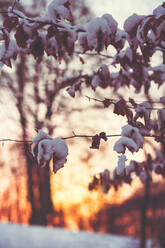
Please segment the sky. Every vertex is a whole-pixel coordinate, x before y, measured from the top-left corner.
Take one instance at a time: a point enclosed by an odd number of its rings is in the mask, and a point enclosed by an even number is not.
[[[113,16],[116,20],[121,28],[124,21],[128,17],[134,13],[138,14],[143,15],[151,14],[154,8],[155,8],[164,2],[162,1],[164,0],[134,0],[136,1],[130,0],[96,0],[86,0],[86,3],[90,6],[92,11],[97,15],[95,16],[99,16],[105,13],[109,13],[113,15]]]
[[[86,0],[86,4],[90,7],[92,12],[97,16],[100,16],[106,13],[112,14],[118,23],[120,28],[121,28],[123,23],[126,18],[134,13],[145,15],[150,14],[152,13],[153,9],[163,3],[163,0],[123,0],[96,0]],[[29,4],[32,0],[21,0],[19,1],[25,4]],[[48,0],[48,3],[52,2],[52,0]],[[72,2],[72,0],[69,1]]]

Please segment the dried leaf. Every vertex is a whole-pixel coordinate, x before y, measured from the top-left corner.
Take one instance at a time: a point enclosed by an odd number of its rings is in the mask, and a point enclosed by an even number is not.
[[[26,47],[26,43],[29,38],[28,34],[25,32],[22,25],[20,25],[17,29],[15,36],[17,43],[18,46],[24,48]]]
[[[100,143],[100,139],[101,139],[99,135],[96,135],[92,137],[92,144],[90,148],[93,149],[99,149]]]
[[[12,32],[11,31],[15,26],[16,28],[16,26],[18,23],[18,18],[16,17],[10,17],[6,18],[3,24],[3,27],[7,29],[8,32]]]
[[[104,106],[104,108],[105,108],[109,107],[112,103],[113,102],[109,99],[104,99],[106,100],[102,100],[104,101],[102,102]]]
[[[37,57],[39,62],[40,62],[42,58],[42,57],[44,54],[44,46],[42,40],[42,38],[38,37],[37,38],[37,39],[32,42],[30,47],[31,49],[31,51],[33,55],[35,58],[36,59]]]
[[[124,116],[126,113],[127,108],[126,103],[124,99],[120,99],[122,100],[117,101],[114,106],[114,112],[115,114]]]
[[[104,139],[102,140],[107,141],[108,140],[105,132],[101,132],[99,135],[100,139]]]

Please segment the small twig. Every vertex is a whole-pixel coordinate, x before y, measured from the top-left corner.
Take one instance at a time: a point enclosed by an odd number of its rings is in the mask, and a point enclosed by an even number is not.
[[[1,139],[0,142],[11,142],[24,143],[32,143],[32,141],[28,140],[25,141],[23,140],[9,139]]]
[[[114,57],[101,53],[94,53],[86,52],[76,51],[73,53],[77,54],[86,55],[95,56],[95,55],[104,57],[109,58],[113,59],[112,58]]]
[[[109,100],[110,102],[110,103],[115,105],[115,101],[120,100],[118,99],[113,99],[107,98],[103,100],[98,99],[87,96],[84,97],[88,98],[89,102],[91,100],[105,104],[104,103],[105,100]],[[163,108],[148,107],[142,106],[146,108],[146,109],[153,110],[158,110]],[[158,102],[154,101],[156,102],[148,102],[154,104],[155,103],[159,104],[163,104],[163,103],[156,101]],[[130,109],[135,109],[135,107],[130,106],[126,106]],[[130,104],[130,102],[128,101],[124,101],[126,102]],[[141,103],[143,102],[138,103],[137,105]]]
[[[79,138],[92,138],[96,135],[78,135],[73,132],[73,135],[71,136],[65,137],[61,137],[61,139],[68,140],[66,139]],[[0,142],[11,142],[24,143],[28,143],[32,144],[32,140],[25,140],[9,139],[0,139]],[[152,135],[142,135],[143,137],[154,138],[159,138],[161,137],[162,139],[162,136]],[[106,135],[107,138],[120,137],[121,137],[121,134],[113,134],[109,135]]]

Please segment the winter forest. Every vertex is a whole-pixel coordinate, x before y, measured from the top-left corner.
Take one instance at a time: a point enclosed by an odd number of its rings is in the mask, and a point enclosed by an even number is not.
[[[165,2],[158,0],[138,0],[135,4],[130,0],[106,0],[102,1],[86,0],[0,0],[0,158],[0,238],[0,248],[39,247],[81,247],[129,248],[165,247],[164,229],[165,225],[165,97]]]

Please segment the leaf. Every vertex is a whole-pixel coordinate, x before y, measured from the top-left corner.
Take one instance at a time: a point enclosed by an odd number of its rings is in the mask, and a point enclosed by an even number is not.
[[[92,144],[90,148],[93,149],[99,149],[100,143],[100,139],[101,139],[99,135],[96,135],[92,137]]]
[[[29,36],[24,30],[22,25],[20,25],[17,29],[15,35],[15,36],[17,43],[18,46],[24,48],[26,47],[26,43],[29,38]]]
[[[86,64],[85,63],[84,59],[80,56],[79,55],[79,59],[82,64]]]
[[[120,99],[122,100],[117,101],[114,106],[114,112],[115,114],[124,116],[126,113],[127,108],[126,103],[124,99]]]
[[[96,135],[92,137],[92,144],[90,148],[93,149],[99,149],[100,144],[100,140],[103,139],[105,141],[107,141],[106,133],[104,132],[102,132],[98,135],[97,133]]]
[[[55,35],[56,31],[56,27],[52,26],[50,26],[47,31],[47,38],[51,38]]]
[[[133,99],[131,98],[129,98],[129,102],[131,103],[134,108],[138,107],[137,106],[137,105]]]
[[[8,32],[12,32],[11,31],[15,26],[16,28],[16,26],[18,23],[18,18],[16,17],[10,17],[6,18],[3,24],[3,27],[7,29]]]
[[[88,189],[91,191],[95,189],[97,189],[97,188],[99,184],[99,179],[95,176],[94,175],[92,182],[89,183]]]
[[[104,108],[105,108],[109,107],[112,103],[113,102],[109,99],[106,99],[102,101],[102,102],[104,106]]]
[[[100,139],[103,139],[105,141],[109,140],[108,139],[105,132],[101,132],[99,135]]]
[[[37,37],[36,40],[34,40],[31,44],[30,49],[31,47],[31,52],[35,58],[35,59],[38,58],[38,62],[40,62],[42,58],[42,57],[44,54],[44,46],[42,40],[42,38],[41,37]]]

